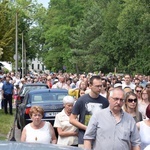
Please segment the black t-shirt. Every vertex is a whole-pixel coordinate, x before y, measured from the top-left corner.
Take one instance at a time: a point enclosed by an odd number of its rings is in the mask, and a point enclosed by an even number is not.
[[[76,102],[73,108],[72,113],[72,114],[77,115],[79,115],[79,122],[80,122],[85,125],[87,126],[89,121],[92,114],[98,110],[101,109],[107,108],[109,105],[109,103],[107,99],[100,95],[99,96],[98,98],[93,98],[89,96],[91,95],[87,94],[84,94],[86,95],[81,96]],[[78,142],[78,144],[83,144],[83,138],[85,131],[81,129],[79,129]]]

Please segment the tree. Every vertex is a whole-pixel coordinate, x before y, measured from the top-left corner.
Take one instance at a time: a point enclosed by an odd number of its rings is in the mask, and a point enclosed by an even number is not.
[[[1,60],[4,61],[11,61],[13,58],[14,43],[13,39],[14,41],[14,18],[11,13],[11,11],[8,5],[8,2],[6,1],[4,1],[0,3],[0,32],[1,30],[0,39],[0,47],[2,52],[0,53],[1,57]]]
[[[150,52],[150,45],[149,47],[150,39],[150,35],[148,34],[149,30],[150,18],[149,10],[145,2],[145,1],[130,0],[126,0],[124,6],[124,8],[120,14],[119,19],[118,17],[119,24],[118,22],[119,36],[119,41],[121,46],[121,52],[125,54],[120,56],[120,60],[121,59],[125,58],[122,64],[122,68],[124,65],[125,70],[129,71],[136,72],[145,73],[146,74],[150,72],[150,66],[149,62],[150,58],[150,55],[146,55]]]
[[[68,61],[71,58],[70,47],[72,47],[72,43],[71,43],[69,38],[70,34],[74,31],[74,28],[79,22],[83,17],[83,14],[89,3],[89,2],[84,0],[80,1],[72,0],[73,1],[65,0],[60,1],[58,0],[50,0],[50,5],[47,16],[44,26],[45,31],[45,37],[46,41],[45,46],[45,54],[44,56],[45,60],[45,64],[49,66],[46,66],[51,69],[54,68],[54,64],[58,64],[56,69],[55,71],[63,68],[63,66],[67,66],[67,71],[73,71],[73,64]],[[49,51],[48,53],[46,52]]]

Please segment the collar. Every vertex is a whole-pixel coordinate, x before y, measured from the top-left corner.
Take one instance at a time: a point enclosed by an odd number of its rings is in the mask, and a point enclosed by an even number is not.
[[[106,108],[111,115],[113,115],[112,110],[111,111],[110,107],[108,107]],[[124,112],[121,107],[120,113],[122,117],[124,114]]]

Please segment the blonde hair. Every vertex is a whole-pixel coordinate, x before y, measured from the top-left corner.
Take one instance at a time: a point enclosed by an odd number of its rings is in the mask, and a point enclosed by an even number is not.
[[[127,93],[126,94],[125,102],[123,106],[123,110],[128,113],[127,108],[128,107],[127,104],[128,99],[131,95],[135,97],[136,97],[137,100],[137,97],[137,95],[133,92],[132,91]],[[140,120],[140,114],[138,110],[138,99],[136,103],[135,112],[136,116],[136,120]]]
[[[38,106],[32,106],[29,112],[29,115],[31,118],[34,113],[40,113],[43,117],[44,113],[44,109],[42,107]]]
[[[146,91],[148,95],[148,100],[150,103],[150,90],[147,90],[145,87],[141,92],[141,98],[143,102],[143,99],[142,95],[144,91]]]

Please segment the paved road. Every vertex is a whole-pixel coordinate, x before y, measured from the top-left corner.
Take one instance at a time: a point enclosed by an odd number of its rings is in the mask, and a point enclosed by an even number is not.
[[[14,135],[14,137],[17,142],[20,142],[21,132],[21,130],[17,128],[17,123],[15,120],[15,124],[13,128],[12,126],[12,128],[8,134],[7,138],[8,140],[12,139],[13,135],[13,130],[14,132],[15,137]],[[13,108],[16,108],[16,105],[13,104]]]
[[[11,130],[8,136],[9,136],[8,139],[9,140],[11,140],[13,137],[13,130],[14,132],[14,137],[17,142],[20,142],[21,132],[21,130],[17,128],[17,125],[15,121],[15,125]]]

